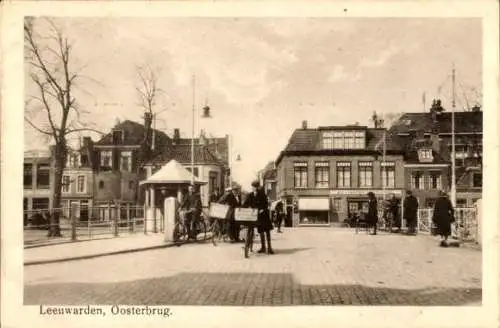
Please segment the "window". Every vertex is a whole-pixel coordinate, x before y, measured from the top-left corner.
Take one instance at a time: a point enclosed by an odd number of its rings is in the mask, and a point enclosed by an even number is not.
[[[294,164],[294,184],[295,188],[306,188],[307,186],[307,172],[308,168],[306,162],[297,162],[295,163]]]
[[[218,184],[218,173],[216,172],[211,171],[210,173],[209,171],[209,195],[211,195],[215,192],[214,191],[219,189]]]
[[[393,162],[382,162],[381,165],[381,172],[382,186],[386,187],[387,188],[394,188],[395,186],[395,163]]]
[[[24,188],[32,189],[33,179],[33,174],[32,170],[33,168],[33,164],[24,164],[24,176],[23,180]]]
[[[100,156],[100,161],[101,167],[106,167],[108,168],[112,167],[112,151],[101,151]]]
[[[342,199],[340,198],[334,198],[333,201],[332,205],[333,205],[332,207],[335,212],[341,212],[341,205]]]
[[[431,172],[430,175],[430,188],[433,189],[441,189],[441,173],[439,172]]]
[[[69,193],[70,191],[70,184],[71,186],[70,176],[66,175],[63,175],[62,180],[62,192],[65,193]]]
[[[351,187],[351,163],[349,162],[338,162],[337,165],[337,187],[340,188],[347,188]]]
[[[481,188],[482,186],[482,173],[473,173],[473,187],[476,188]]]
[[[422,162],[432,162],[433,160],[432,150],[430,149],[420,149],[418,152],[419,161]]]
[[[99,189],[103,189],[104,187],[104,182],[105,181],[101,180],[99,182]]]
[[[373,175],[372,162],[359,162],[358,164],[359,176],[359,187],[364,188],[368,187],[372,187],[373,181]]]
[[[37,188],[42,189],[49,189],[50,187],[50,166],[47,164],[38,164],[37,167]]]
[[[86,191],[86,177],[82,175],[79,175],[77,178],[77,192],[80,193],[85,193]]]
[[[49,198],[33,198],[32,201],[32,208],[33,210],[42,209],[49,209],[49,203],[50,205]]]
[[[456,207],[458,207],[462,208],[467,207],[467,203],[466,199],[457,199],[456,202]]]
[[[194,167],[194,173],[193,173],[195,177],[198,177],[199,171],[198,167]],[[190,172],[191,172],[191,167],[190,166],[188,167],[185,168]]]
[[[365,131],[334,131],[332,132],[323,132],[323,148],[332,149],[361,149],[365,148]]]
[[[132,190],[134,189],[134,181],[129,181],[129,189]]]
[[[327,162],[316,162],[315,165],[315,188],[328,188],[329,186],[329,163]]]
[[[325,149],[332,149],[334,148],[334,144],[333,143],[334,137],[332,132],[323,132],[322,137],[322,148]]]
[[[424,189],[424,185],[423,174],[420,172],[413,172],[411,176],[411,185],[412,189]]]
[[[130,172],[132,168],[132,152],[130,151],[122,151],[120,157],[120,170]]]

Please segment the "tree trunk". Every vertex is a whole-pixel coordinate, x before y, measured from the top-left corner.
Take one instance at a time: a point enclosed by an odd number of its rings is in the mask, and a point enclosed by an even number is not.
[[[61,200],[62,184],[62,180],[66,157],[65,145],[58,144],[56,145],[54,163],[54,180],[53,201],[52,208],[56,210],[54,210],[51,216],[49,231],[49,236],[57,237],[61,237],[60,221],[61,209]]]

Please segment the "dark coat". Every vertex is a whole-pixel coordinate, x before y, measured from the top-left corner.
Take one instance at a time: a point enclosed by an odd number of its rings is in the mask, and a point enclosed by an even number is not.
[[[228,213],[227,218],[231,220],[234,220],[234,209],[241,206],[241,200],[238,196],[238,198],[231,192],[232,193],[227,193],[222,196],[218,201],[218,203],[228,205],[230,208]]]
[[[243,207],[258,209],[259,210],[258,219],[257,224],[258,222],[258,229],[259,233],[267,231],[273,230],[273,225],[270,217],[269,208],[269,204],[268,199],[266,195],[262,189],[259,189],[256,194],[252,193],[248,194],[248,195],[244,202]]]
[[[403,205],[403,213],[404,219],[408,220],[409,221],[415,221],[417,218],[418,205],[418,201],[416,197],[412,195],[411,196],[405,197],[405,199]]]
[[[181,205],[181,208],[185,210],[190,210],[194,213],[198,215],[201,213],[202,209],[202,204],[200,195],[196,193],[192,193],[194,194],[186,194],[183,201]]]
[[[451,234],[451,223],[454,222],[454,212],[453,207],[451,201],[447,197],[441,196],[436,201],[434,206],[433,217],[433,221],[437,228],[437,235],[448,236]]]
[[[368,206],[368,213],[367,213],[365,218],[367,223],[373,225],[377,223],[378,221],[378,213],[377,200],[375,199],[369,199]]]

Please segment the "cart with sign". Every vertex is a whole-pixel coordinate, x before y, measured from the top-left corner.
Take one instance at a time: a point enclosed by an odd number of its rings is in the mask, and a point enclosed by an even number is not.
[[[235,208],[235,221],[239,223],[244,226],[244,229],[246,229],[245,238],[244,254],[245,258],[249,258],[250,252],[254,252],[253,251],[254,231],[257,225],[258,217],[258,210],[250,208]]]
[[[210,229],[212,233],[212,240],[214,247],[221,241],[227,241],[229,238],[229,222],[230,208],[228,205],[213,203],[210,205],[209,214],[210,220],[212,221]]]

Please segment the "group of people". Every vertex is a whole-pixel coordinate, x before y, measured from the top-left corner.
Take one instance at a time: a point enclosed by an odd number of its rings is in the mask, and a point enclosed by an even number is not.
[[[221,197],[216,193],[210,197],[210,202],[224,204],[229,206],[228,220],[229,224],[229,235],[232,242],[241,242],[240,235],[241,226],[235,221],[235,209],[240,207],[245,208],[252,208],[257,210],[257,229],[260,236],[261,247],[258,253],[263,253],[274,254],[270,233],[274,228],[270,215],[268,198],[264,191],[260,186],[259,181],[255,181],[251,184],[252,188],[252,192],[248,194],[245,200],[242,200],[239,188],[235,186],[227,189]],[[180,204],[180,210],[185,216],[187,230],[189,239],[196,239],[196,231],[193,223],[201,218],[202,208],[202,201],[199,193],[195,191],[194,186],[190,185],[186,194]],[[280,220],[282,220],[281,214],[279,214]],[[280,225],[278,230],[281,231]]]
[[[441,190],[439,196],[434,205],[432,221],[436,228],[436,234],[442,238],[439,246],[446,247],[448,244],[448,239],[451,234],[451,225],[455,220],[454,213],[454,209],[447,193]],[[403,202],[403,219],[407,220],[408,229],[407,234],[412,235],[416,235],[418,220],[418,209],[419,205],[417,199],[409,189]],[[365,219],[369,227],[373,230],[372,235],[377,235],[378,211],[377,200],[373,192],[369,192],[368,195],[369,200],[368,205],[368,210],[366,214]],[[385,205],[384,212],[384,216],[389,214],[399,232],[401,229],[401,221],[399,218],[399,203],[394,193]]]

